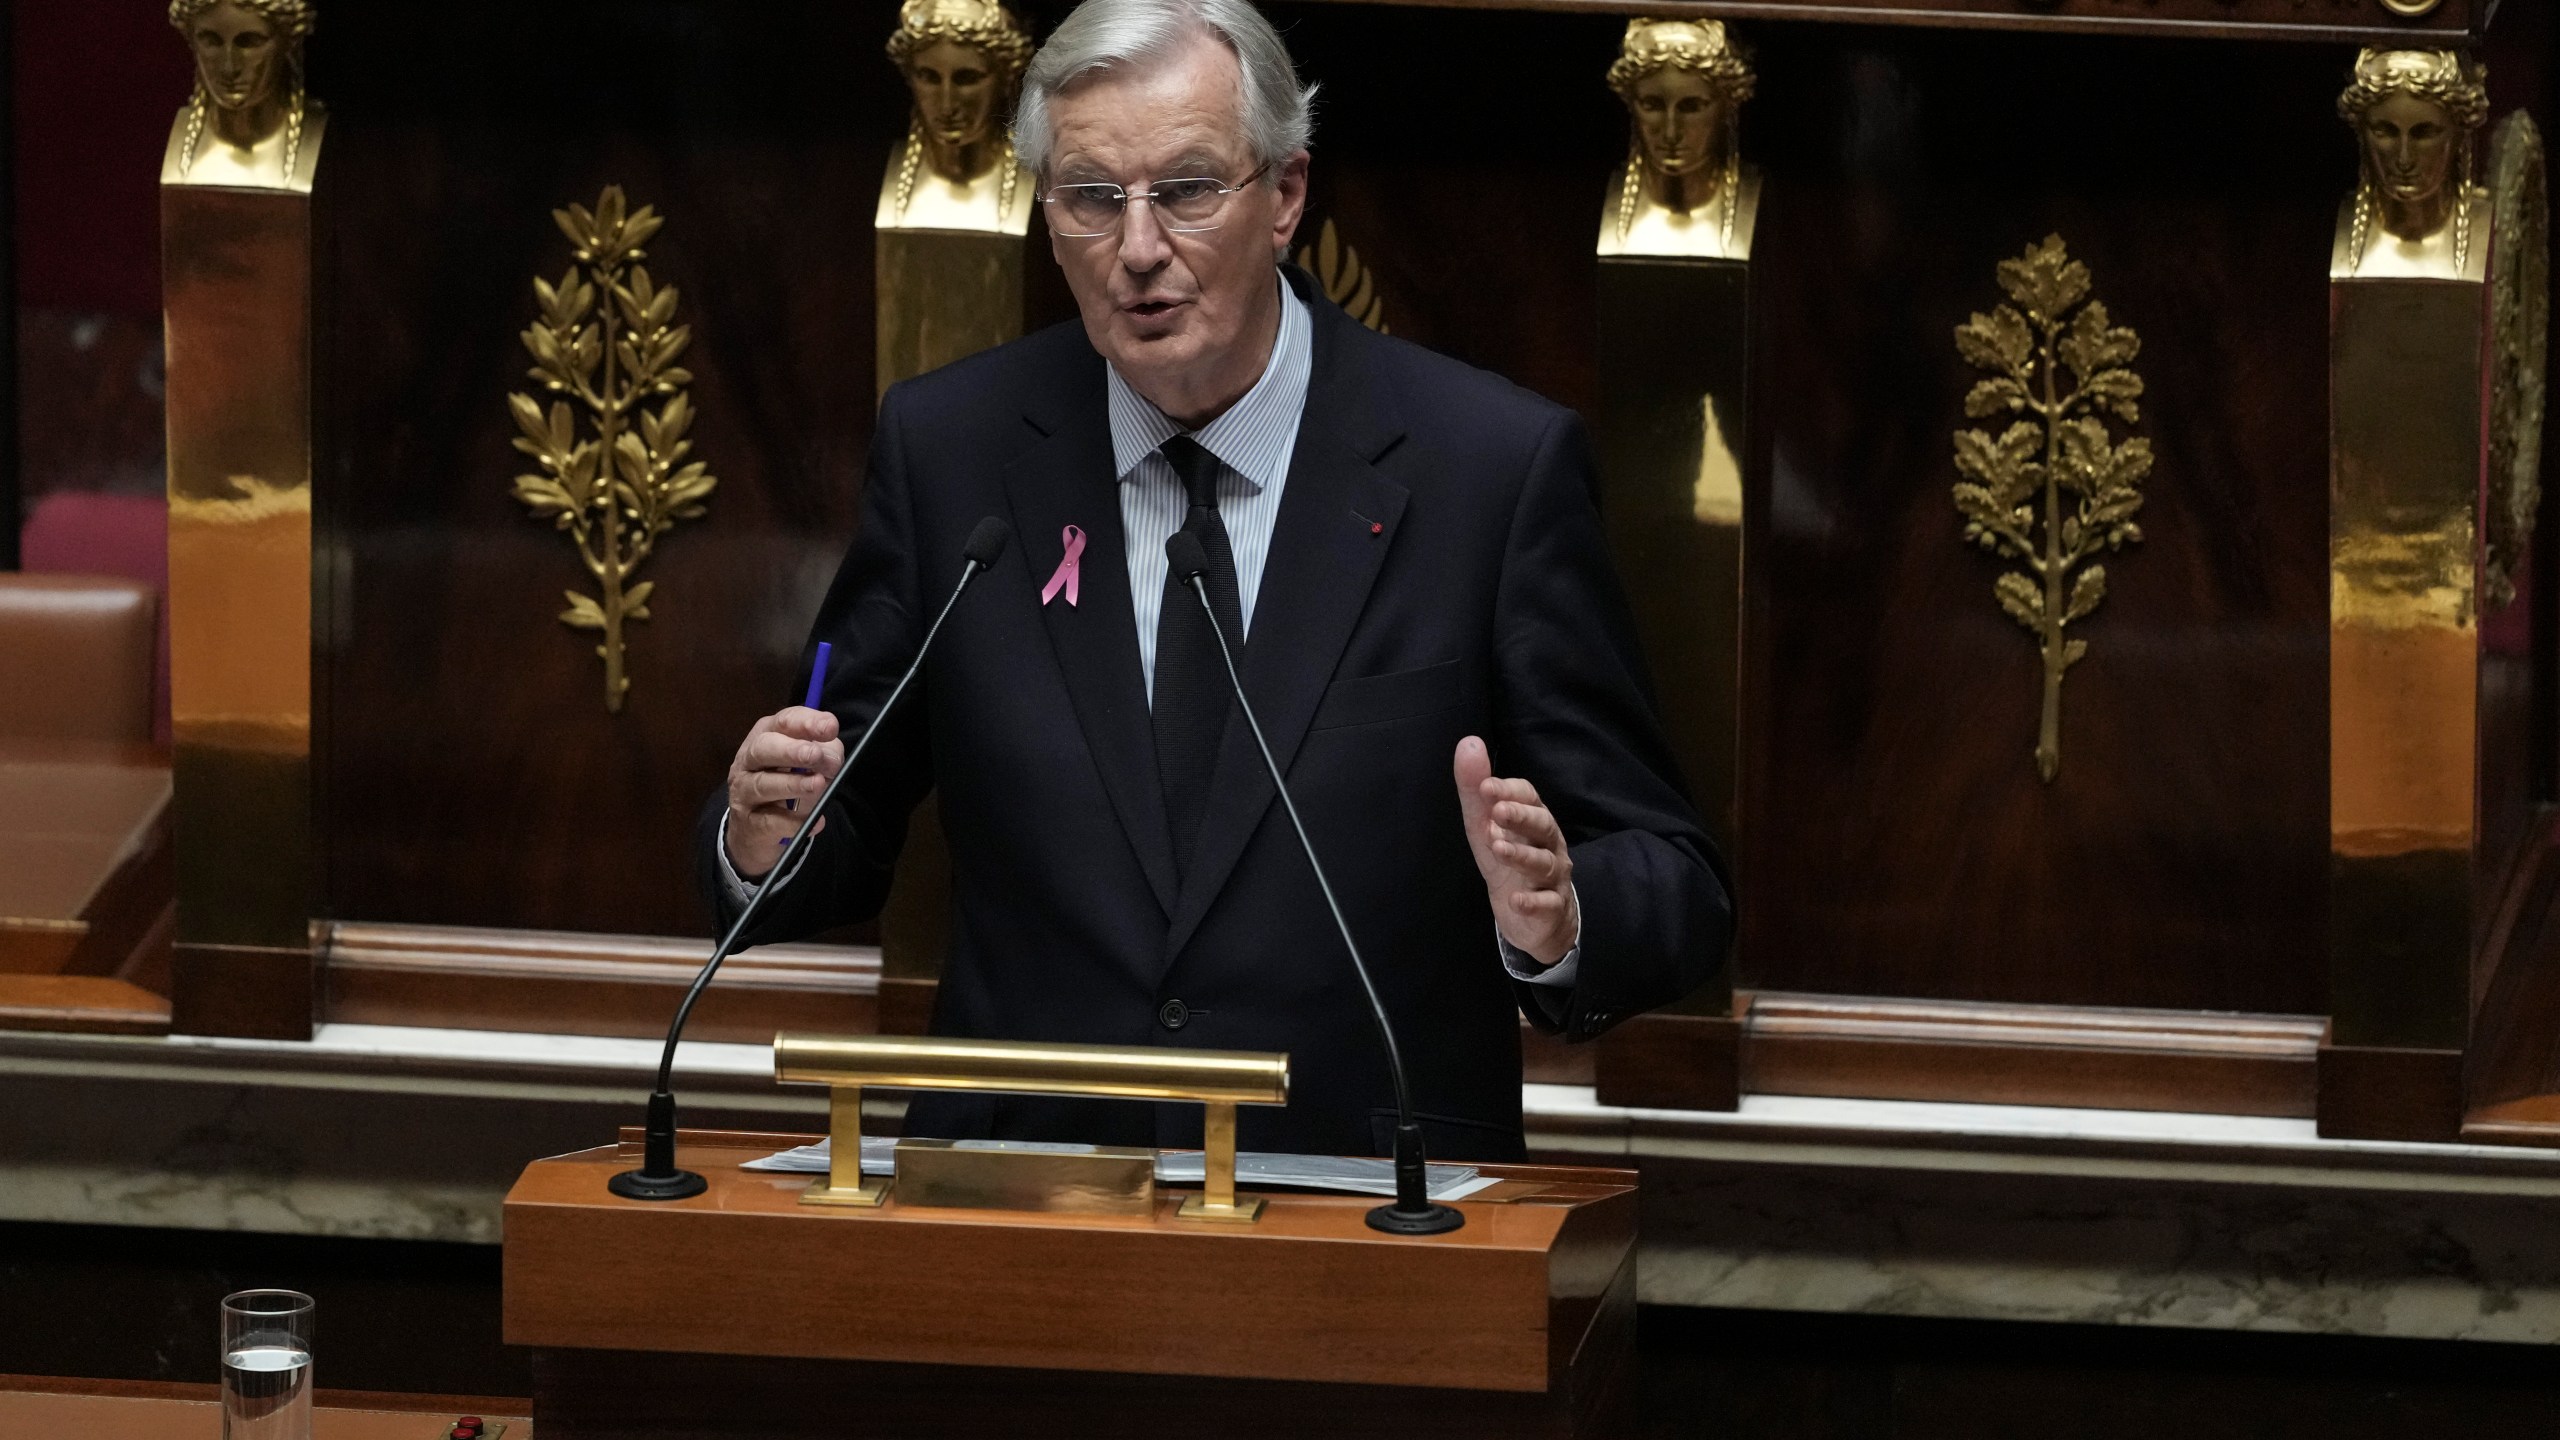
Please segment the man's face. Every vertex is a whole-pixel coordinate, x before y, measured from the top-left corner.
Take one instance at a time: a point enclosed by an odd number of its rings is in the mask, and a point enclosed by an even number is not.
[[[281,46],[268,20],[227,0],[197,16],[189,36],[200,75],[213,103],[226,110],[240,110],[259,104],[273,94]]]
[[[988,135],[997,89],[997,76],[979,51],[950,40],[939,40],[912,54],[904,70],[925,131],[943,147],[952,148],[974,143]]]
[[[2405,204],[2423,201],[2443,190],[2449,177],[2456,129],[2442,106],[2404,93],[2391,94],[2374,105],[2366,114],[2361,129],[2374,182],[2393,200]]]
[[[1093,346],[1135,387],[1159,404],[1247,365],[1247,385],[1264,357],[1240,355],[1240,347],[1264,338],[1259,321],[1276,318],[1275,260],[1295,230],[1305,199],[1306,157],[1302,151],[1225,201],[1215,229],[1186,233],[1167,230],[1150,203],[1132,200],[1115,232],[1089,239],[1052,234],[1053,253],[1065,272]],[[1134,195],[1160,180],[1208,177],[1233,185],[1256,168],[1240,124],[1241,76],[1237,59],[1222,45],[1204,35],[1177,54],[1138,74],[1107,73],[1057,94],[1050,103],[1055,138],[1045,179],[1050,185],[1113,182]]]
[[[1699,173],[1721,158],[1726,108],[1703,75],[1666,65],[1637,80],[1631,103],[1647,164],[1659,174],[1678,176]]]

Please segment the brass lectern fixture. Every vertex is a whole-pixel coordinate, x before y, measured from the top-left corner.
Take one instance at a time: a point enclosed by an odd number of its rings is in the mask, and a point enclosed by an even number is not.
[[[169,599],[177,920],[172,1021],[181,1032],[308,1038],[312,1010],[310,748],[312,682],[311,317],[313,304],[312,187],[322,153],[326,113],[302,88],[301,48],[315,21],[309,0],[176,0],[168,13],[196,59],[196,88],[171,127],[161,175],[166,371]]]
[[[865,1180],[861,1173],[861,1094],[865,1086],[1206,1103],[1203,1191],[1176,1211],[1182,1219],[1247,1223],[1259,1217],[1264,1201],[1235,1195],[1237,1104],[1286,1104],[1289,1078],[1285,1054],[883,1036],[832,1037],[784,1033],[774,1039],[776,1080],[830,1086],[830,1174],[801,1197],[804,1204],[876,1207],[888,1197],[892,1179]],[[1041,1146],[969,1148],[968,1143],[903,1141],[898,1148],[899,1175],[912,1203],[1148,1212],[1152,1209],[1152,1151],[1126,1148]]]

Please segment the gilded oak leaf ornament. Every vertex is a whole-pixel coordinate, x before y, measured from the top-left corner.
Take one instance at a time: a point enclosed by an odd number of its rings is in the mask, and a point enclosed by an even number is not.
[[[1994,599],[2036,640],[2043,667],[2043,704],[2035,759],[2040,777],[2050,784],[2060,767],[2060,700],[2063,677],[2087,652],[2086,640],[2067,637],[2065,628],[2093,613],[2107,595],[2107,570],[2093,558],[2143,539],[2135,517],[2154,458],[2147,439],[2114,440],[2106,422],[2139,423],[2144,382],[2129,366],[2141,347],[2136,332],[2113,324],[2103,303],[2090,298],[2091,275],[2056,235],[1999,265],[1996,279],[2009,301],[1956,329],[1960,357],[1989,375],[1972,386],[1964,404],[1969,419],[2015,418],[1997,435],[1975,427],[1954,434],[1954,459],[1962,479],[1951,492],[1968,541],[2025,567],[2003,572],[1994,582]]]

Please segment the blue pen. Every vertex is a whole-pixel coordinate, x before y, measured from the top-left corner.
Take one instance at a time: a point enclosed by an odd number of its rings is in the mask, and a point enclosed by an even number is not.
[[[831,651],[831,642],[820,641],[817,647],[803,707],[814,709],[820,707]],[[786,799],[786,810],[796,811],[796,799]],[[788,845],[788,838],[781,843]],[[809,772],[795,771],[804,774]]]
[[[818,708],[823,697],[823,692],[831,651],[831,642],[820,641],[817,646],[814,661],[803,704],[805,708]]]

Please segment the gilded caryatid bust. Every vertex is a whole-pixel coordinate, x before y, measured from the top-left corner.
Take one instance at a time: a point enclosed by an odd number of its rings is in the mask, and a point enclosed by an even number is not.
[[[2360,156],[2360,182],[2341,213],[2331,272],[2338,278],[2480,278],[2485,264],[2489,198],[2473,182],[2475,139],[2489,112],[2485,66],[2451,49],[2367,49],[2359,53],[2350,85],[2337,102],[2340,115],[2355,132]]]
[[[1625,165],[1604,203],[1598,254],[1748,259],[1760,178],[1739,162],[1738,111],[1754,90],[1754,76],[1719,20],[1630,20],[1619,56],[1607,73],[1607,83],[1629,110],[1632,137]]]
[[[284,190],[309,192],[326,123],[326,109],[305,95],[302,48],[316,21],[312,0],[172,0],[168,14],[195,57],[196,83],[189,103],[176,117],[164,157],[163,184]]]
[[[914,102],[910,130],[904,146],[891,157],[874,224],[881,229],[1025,234],[1034,204],[1034,179],[1013,153],[1006,122],[1033,44],[1018,20],[996,0],[906,0],[886,50],[908,85]]]

